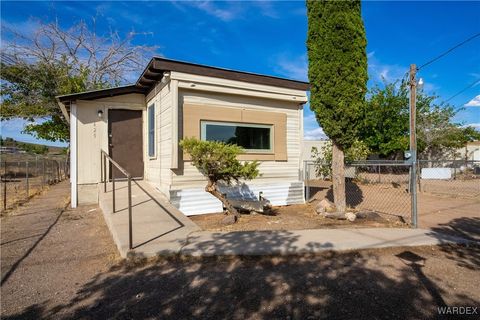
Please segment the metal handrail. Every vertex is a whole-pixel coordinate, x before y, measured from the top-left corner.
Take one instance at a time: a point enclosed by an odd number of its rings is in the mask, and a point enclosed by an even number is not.
[[[107,160],[111,164],[109,168],[111,173],[112,185],[112,203],[113,213],[117,212],[116,211],[115,204],[115,176],[111,166],[112,164],[121,172],[126,176],[128,183],[128,206],[129,228],[129,250],[133,249],[132,232],[132,201],[131,182],[132,178],[130,173],[122,167],[108,155],[108,153],[101,149],[101,181],[104,185],[104,192],[107,193],[107,185],[106,187],[107,179],[107,173],[106,166]]]

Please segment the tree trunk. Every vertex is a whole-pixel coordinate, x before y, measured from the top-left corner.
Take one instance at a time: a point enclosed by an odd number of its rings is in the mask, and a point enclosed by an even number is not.
[[[337,212],[344,213],[346,212],[346,206],[345,183],[345,175],[344,158],[344,154],[343,150],[333,143],[332,154],[332,177],[333,189],[334,203],[336,207]]]
[[[223,206],[227,209],[227,211],[235,217],[235,222],[240,218],[240,214],[231,204],[223,195],[222,193],[217,190],[216,183],[209,180],[207,186],[205,187],[205,191],[211,194],[222,202]]]

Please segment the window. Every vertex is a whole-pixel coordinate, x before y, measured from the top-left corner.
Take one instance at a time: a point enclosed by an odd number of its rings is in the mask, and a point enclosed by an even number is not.
[[[155,155],[155,105],[152,105],[148,107],[148,153],[149,157],[154,157]]]
[[[273,143],[272,142],[272,125],[264,125],[240,123],[217,122],[207,121],[201,121],[201,139],[208,141],[219,141],[231,144],[235,144],[243,148],[248,152],[271,152]]]

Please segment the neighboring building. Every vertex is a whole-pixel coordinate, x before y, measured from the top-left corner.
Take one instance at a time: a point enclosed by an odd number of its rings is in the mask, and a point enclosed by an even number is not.
[[[471,142],[468,142],[466,146],[462,148],[457,149],[456,153],[457,155],[457,159],[467,160],[474,161],[480,161],[480,141],[475,141]]]
[[[222,207],[218,200],[204,191],[206,180],[181,151],[178,143],[184,137],[195,137],[206,140],[227,140],[235,137],[247,151],[240,156],[240,160],[259,160],[261,176],[241,186],[227,190],[228,196],[257,196],[260,191],[276,206],[304,202],[304,185],[301,177],[303,141],[303,105],[307,100],[308,83],[269,76],[230,70],[154,57],[134,85],[68,95],[58,97],[60,106],[70,122],[72,205],[98,202],[98,190],[97,185],[100,181],[100,149],[108,151],[109,155],[135,177],[143,178],[154,186],[185,214],[190,215],[221,211]]]
[[[15,147],[5,146],[1,146],[0,148],[0,152],[3,153],[8,153],[10,154],[19,153],[22,151],[19,148]]]
[[[315,160],[312,150],[313,147],[317,148],[318,151],[321,151],[323,147],[327,144],[329,140],[304,140],[302,151],[302,161],[311,161]]]

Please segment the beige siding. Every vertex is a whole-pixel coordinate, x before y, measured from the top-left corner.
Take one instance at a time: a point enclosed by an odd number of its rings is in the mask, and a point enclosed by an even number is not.
[[[78,184],[85,184],[98,182],[100,178],[100,150],[103,139],[106,139],[106,131],[107,129],[105,113],[103,119],[100,119],[97,114],[99,108],[103,108],[103,107],[88,101],[77,101],[77,117],[78,121],[77,132],[77,149],[78,159],[77,163],[78,167]]]
[[[147,107],[155,103],[155,122],[156,144],[155,157],[149,159],[147,145],[145,148],[146,170],[146,179],[166,195],[169,196],[169,191],[171,180],[171,168],[172,121],[172,102],[173,100],[171,92],[170,82],[164,84],[160,83],[147,97]],[[146,131],[148,121],[145,121],[145,129]]]
[[[144,96],[140,94],[129,94],[113,97],[100,99],[92,101],[82,100],[77,101],[77,119],[78,123],[77,132],[77,147],[78,169],[78,175],[77,182],[79,185],[84,184],[98,183],[100,180],[100,149],[108,150],[108,135],[107,130],[108,108],[144,110]],[[99,109],[103,111],[103,117],[99,119],[98,114]]]
[[[301,107],[296,103],[240,96],[227,95],[216,93],[205,93],[187,90],[180,90],[179,107],[185,104],[205,105],[212,106],[230,107],[273,112],[281,112],[286,114],[287,118],[287,161],[262,161],[259,168],[262,176],[252,181],[248,182],[249,185],[281,182],[286,183],[299,181],[300,151],[301,153],[301,133],[300,129],[301,123],[298,110]],[[174,172],[172,179],[172,190],[179,190],[185,188],[200,188],[205,186],[205,178],[187,161],[183,161],[183,169]],[[182,114],[178,122],[183,123]]]

